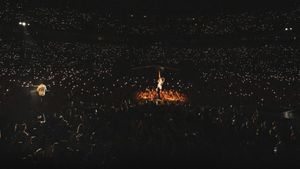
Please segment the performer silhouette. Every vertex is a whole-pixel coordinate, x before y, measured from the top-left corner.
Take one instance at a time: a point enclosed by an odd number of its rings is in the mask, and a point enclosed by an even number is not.
[[[163,85],[164,81],[165,83],[165,78],[160,76],[162,75],[161,74],[159,69],[158,74],[157,86],[156,90],[158,95],[158,99],[162,98],[161,97],[161,93]]]

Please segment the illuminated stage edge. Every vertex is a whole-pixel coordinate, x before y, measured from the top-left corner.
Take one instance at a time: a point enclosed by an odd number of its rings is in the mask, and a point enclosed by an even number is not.
[[[175,90],[164,90],[160,91],[160,97],[158,96],[158,92],[154,89],[145,89],[147,90],[137,92],[135,96],[135,99],[138,101],[152,102],[171,103],[185,103],[188,101],[188,97],[183,93]]]

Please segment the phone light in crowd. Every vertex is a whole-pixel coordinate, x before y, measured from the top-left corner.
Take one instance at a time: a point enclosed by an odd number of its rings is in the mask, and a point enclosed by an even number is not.
[[[29,26],[31,24],[24,22],[19,22],[19,25],[25,27],[25,26]]]

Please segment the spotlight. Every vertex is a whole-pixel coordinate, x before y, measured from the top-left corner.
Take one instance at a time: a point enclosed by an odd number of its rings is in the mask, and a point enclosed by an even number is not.
[[[47,88],[44,84],[40,84],[37,88],[36,90],[39,96],[45,96],[46,90],[47,92]]]

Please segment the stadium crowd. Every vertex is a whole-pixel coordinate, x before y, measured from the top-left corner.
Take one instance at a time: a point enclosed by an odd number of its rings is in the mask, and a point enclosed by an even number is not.
[[[275,46],[220,48],[172,48],[164,47],[159,43],[144,48],[122,45],[100,45],[94,44],[46,41],[40,41],[35,44],[23,45],[27,42],[15,40],[1,40],[1,94],[1,108],[16,106],[17,109],[4,109],[14,115],[9,123],[2,123],[1,132],[1,141],[4,151],[1,153],[26,161],[32,160],[38,164],[47,161],[53,161],[57,165],[69,160],[69,164],[78,165],[83,167],[89,165],[108,165],[126,157],[130,160],[153,155],[159,160],[167,156],[171,157],[192,159],[196,152],[200,153],[202,158],[219,157],[226,162],[228,158],[228,151],[233,155],[232,159],[247,160],[273,160],[279,155],[298,151],[299,145],[298,134],[292,119],[285,119],[277,116],[283,108],[292,109],[297,106],[299,94],[297,88],[299,81],[299,48],[281,45]],[[182,105],[170,105],[160,106],[139,104],[131,96],[133,92],[155,86],[155,70],[151,76],[143,75],[142,71],[137,74],[131,72],[120,77],[114,73],[113,66],[121,58],[125,58],[133,66],[157,63],[169,65],[177,65],[181,62],[187,60],[192,61],[195,65],[196,77],[194,82],[183,80],[173,72],[165,72],[167,83],[164,87],[185,92],[192,98],[190,103]],[[49,91],[46,97],[41,101],[34,95],[28,95],[34,84],[41,82],[47,84]],[[263,110],[267,107],[275,107],[278,109],[269,115]],[[26,99],[18,102],[14,100],[21,97]]]
[[[235,14],[219,14],[215,16],[210,15],[194,16],[190,15],[184,16],[169,16],[138,14],[119,14],[114,15],[110,13],[99,13],[91,11],[80,11],[66,7],[66,9],[58,9],[42,7],[27,7],[24,2],[4,0],[0,5],[0,23],[13,24],[25,21],[36,27],[49,30],[83,32],[119,35],[155,35],[164,36],[168,35],[175,36],[182,36],[186,35],[201,36],[207,35],[218,36],[222,35],[249,34],[253,35],[258,34],[265,34],[276,33],[284,31],[295,32],[299,18],[299,9],[291,10],[280,12],[271,10],[260,12],[246,12]]]
[[[300,145],[296,114],[286,117],[282,112],[289,110],[295,111],[299,106],[299,80],[300,50],[299,46],[287,43],[258,45],[242,44],[236,46],[210,47],[197,46],[183,47],[173,46],[160,41],[146,45],[134,45],[123,43],[102,43],[70,42],[40,39],[13,37],[7,37],[0,35],[0,111],[0,155],[4,161],[19,161],[10,165],[26,165],[36,168],[44,167],[61,168],[63,165],[76,168],[110,168],[125,164],[137,167],[143,165],[149,166],[163,163],[187,166],[193,164],[201,165],[205,162],[213,167],[244,165],[246,161],[253,165],[289,165],[297,163]],[[77,11],[40,8],[24,11],[22,5],[11,5],[9,1],[0,1],[0,23],[17,23],[22,19],[34,26],[61,31],[91,31],[125,35],[132,34],[206,34],[219,35],[243,32],[272,32],[287,27],[290,32],[297,18],[297,11],[286,13],[267,12],[252,16],[247,13],[239,15],[226,15],[213,18],[205,17],[155,19],[145,15],[141,19],[131,15],[126,19],[119,19],[88,13],[81,13]],[[159,106],[153,103],[142,103],[134,99],[134,93],[141,90],[155,88],[157,71],[153,70],[133,70],[131,68],[153,64],[166,65],[178,68],[179,72],[167,71],[161,72],[166,79],[164,88],[184,92],[189,98],[189,102],[184,104],[165,104]],[[34,86],[44,82],[49,90],[44,98],[36,95]]]

